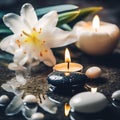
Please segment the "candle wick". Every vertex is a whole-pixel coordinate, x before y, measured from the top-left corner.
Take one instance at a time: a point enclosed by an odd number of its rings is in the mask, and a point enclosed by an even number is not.
[[[69,71],[70,63],[70,62],[67,62],[67,68]]]

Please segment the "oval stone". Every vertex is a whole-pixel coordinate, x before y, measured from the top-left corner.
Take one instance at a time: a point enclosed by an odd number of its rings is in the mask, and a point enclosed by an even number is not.
[[[94,66],[89,68],[88,68],[86,72],[85,73],[88,78],[93,79],[100,77],[100,76],[102,72],[100,68],[96,66]]]
[[[67,73],[63,72],[56,71],[51,73],[50,73],[47,78],[49,84],[52,84],[54,86],[70,86],[78,84],[83,85],[84,85],[87,79],[87,76],[84,74],[76,72],[71,72],[69,73],[65,72]]]
[[[120,90],[115,91],[112,95],[112,99],[116,100],[120,100]]]
[[[1,96],[0,97],[0,106],[5,106],[10,100],[8,96],[7,95],[3,95]]]
[[[95,92],[97,93],[87,92],[84,92],[77,94],[71,98],[69,103],[71,107],[71,110],[78,112],[87,113],[94,113],[98,112],[102,110],[107,106],[108,102],[107,98],[101,93]]]

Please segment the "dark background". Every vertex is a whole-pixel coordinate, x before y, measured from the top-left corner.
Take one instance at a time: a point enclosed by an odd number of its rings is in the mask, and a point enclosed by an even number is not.
[[[114,23],[120,27],[120,1],[116,0],[11,0],[11,4],[9,2],[10,0],[0,0],[0,11],[7,12],[13,12],[19,14],[22,5],[27,2],[31,3],[34,7],[35,9],[50,6],[64,4],[74,4],[80,7],[81,8],[96,6],[102,6],[104,9],[99,13],[101,20],[108,22]],[[68,46],[72,52],[72,58],[74,62],[82,63],[85,68],[85,70],[89,67],[93,65],[100,66],[103,71],[103,75],[107,82],[103,83],[99,83],[98,91],[99,91],[105,94],[111,102],[111,98],[110,98],[113,92],[117,90],[120,90],[120,42],[117,47],[114,51],[114,52],[109,55],[98,57],[89,56],[82,52],[72,45]],[[79,113],[71,113],[74,119],[71,119],[72,120],[120,120],[120,109],[114,107],[110,104],[106,110],[99,113],[94,114],[86,115]],[[63,106],[60,106],[59,109],[58,113],[55,115],[51,115],[45,112],[44,112],[46,116],[45,120],[70,120],[70,119],[70,117],[65,117],[63,112]],[[0,120],[24,120],[24,117],[22,117],[21,113],[15,116],[9,117],[4,115],[4,108],[0,107]],[[7,69],[2,66],[0,66],[0,84],[2,84],[3,80],[6,75],[6,74],[11,75],[11,72]],[[57,58],[57,62],[59,63],[59,61],[63,61],[63,58],[60,56],[63,56],[63,48],[59,49],[56,49],[55,54]],[[69,97],[56,95],[56,98],[64,102],[69,100]],[[93,17],[91,16],[90,16],[86,19],[90,19]],[[1,91],[0,95],[1,95],[5,92]],[[4,4],[5,1],[9,1],[5,3]],[[75,55],[73,54],[76,53]],[[42,72],[41,75],[42,77]]]
[[[77,5],[81,8],[93,6],[103,6],[104,10],[99,14],[103,14],[102,15],[101,19],[104,21],[105,19],[105,21],[109,21],[118,25],[119,25],[120,17],[120,1],[118,0],[1,0],[0,3],[0,10],[3,11],[14,12],[18,13],[19,12],[22,5],[27,2],[31,3],[34,7],[35,8],[40,8],[50,6],[64,4],[73,4]],[[6,2],[9,1],[8,3]]]

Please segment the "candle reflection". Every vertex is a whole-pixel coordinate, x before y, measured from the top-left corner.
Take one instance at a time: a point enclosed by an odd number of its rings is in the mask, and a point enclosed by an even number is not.
[[[68,116],[71,108],[70,109],[70,105],[67,103],[65,103],[64,108],[65,116]]]
[[[92,93],[96,93],[97,91],[97,87],[91,87],[91,91]]]

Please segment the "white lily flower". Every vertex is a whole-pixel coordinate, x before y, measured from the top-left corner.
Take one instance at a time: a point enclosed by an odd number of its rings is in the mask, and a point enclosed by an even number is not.
[[[58,16],[56,11],[52,11],[46,14],[40,19],[38,20],[37,16],[34,9],[32,5],[28,3],[27,3],[23,5],[20,12],[20,16],[16,14],[12,13],[10,13],[4,16],[3,19],[4,22],[7,27],[9,27],[14,34],[4,38],[0,44],[0,48],[3,50],[8,52],[14,55],[14,63],[21,66],[25,65],[27,63],[32,63],[33,59],[34,60],[41,62],[41,61],[45,63],[46,65],[51,66],[55,65],[56,61],[56,60],[51,49],[49,48],[54,48],[64,46],[72,43],[76,41],[76,38],[73,32],[65,31],[61,29],[56,27],[56,25],[58,21]]]

